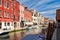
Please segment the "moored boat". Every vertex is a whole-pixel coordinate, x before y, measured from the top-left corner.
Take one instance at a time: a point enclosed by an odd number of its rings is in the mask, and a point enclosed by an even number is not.
[[[0,35],[3,35],[9,33],[9,30],[5,29],[0,29]]]

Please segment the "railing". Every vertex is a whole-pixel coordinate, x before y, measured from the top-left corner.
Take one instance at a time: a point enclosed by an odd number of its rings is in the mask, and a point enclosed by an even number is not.
[[[55,30],[53,24],[49,23],[48,28],[46,32],[46,40],[51,40],[54,30]]]

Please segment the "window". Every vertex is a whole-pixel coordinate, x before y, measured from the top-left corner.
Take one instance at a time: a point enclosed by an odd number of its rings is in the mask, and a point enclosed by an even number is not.
[[[0,17],[2,17],[2,10],[0,10]]]
[[[7,1],[7,9],[9,7],[9,3]]]
[[[10,23],[7,23],[8,26],[10,26]]]
[[[18,22],[20,17],[21,16],[18,16]]]
[[[38,13],[35,13],[34,16],[37,17],[38,15]]]
[[[6,23],[5,21],[5,25],[6,27]]]
[[[19,22],[18,25],[19,27]]]
[[[37,25],[37,23],[33,23],[33,25]]]
[[[6,18],[10,18],[9,14],[10,13],[5,11],[4,14],[5,19]]]
[[[33,12],[32,15],[33,17]]]
[[[13,16],[13,12],[11,15],[11,18],[15,18]]]
[[[14,3],[12,1],[11,5],[11,9],[14,10]]]
[[[14,23],[14,27],[18,26],[17,25],[15,21]]]
[[[0,6],[2,4],[2,0],[0,0]]]
[[[14,11],[14,4],[12,2],[11,7]]]
[[[7,5],[6,0],[4,0],[4,5],[6,8]]]
[[[7,12],[5,10],[4,15],[5,19],[7,16]]]
[[[7,12],[7,18],[10,18],[9,12]]]
[[[0,30],[2,26],[2,22],[0,22]]]
[[[34,14],[35,17],[38,17],[36,16],[38,15]]]

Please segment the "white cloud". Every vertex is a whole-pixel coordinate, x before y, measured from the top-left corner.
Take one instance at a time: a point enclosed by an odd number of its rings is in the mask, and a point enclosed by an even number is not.
[[[17,0],[23,3],[28,1],[30,0]]]
[[[30,7],[36,3],[34,2],[35,3],[32,3],[28,6]]]
[[[54,9],[52,8],[56,9],[60,8],[60,4],[52,4],[45,7],[46,8],[39,9],[41,10],[52,9]],[[38,10],[38,9],[37,8],[37,10]]]
[[[41,0],[34,6],[30,8],[32,9],[38,6],[39,5],[45,4],[45,3],[53,1],[54,0]]]
[[[53,5],[47,7],[49,8],[55,8],[60,7],[60,4],[57,4]]]
[[[22,0],[22,2],[26,2],[30,0]]]
[[[44,4],[37,8],[37,10],[41,8],[44,9],[49,8],[51,6],[59,4],[60,6],[60,2],[55,1],[51,4]]]
[[[42,15],[52,20],[55,20],[56,16],[57,15],[52,15],[56,13],[56,10],[54,9],[52,10],[51,10],[40,12]]]
[[[44,14],[46,15],[47,14],[51,14],[56,13],[56,9],[52,9],[54,10],[49,10],[41,12],[39,13]]]

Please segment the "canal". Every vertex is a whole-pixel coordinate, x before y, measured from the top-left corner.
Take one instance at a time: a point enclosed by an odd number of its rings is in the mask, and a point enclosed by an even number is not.
[[[0,35],[0,40],[20,40],[27,35],[31,34],[35,34],[39,33],[35,30],[37,29],[33,29],[31,30],[27,30],[15,32],[12,32],[4,35]]]

